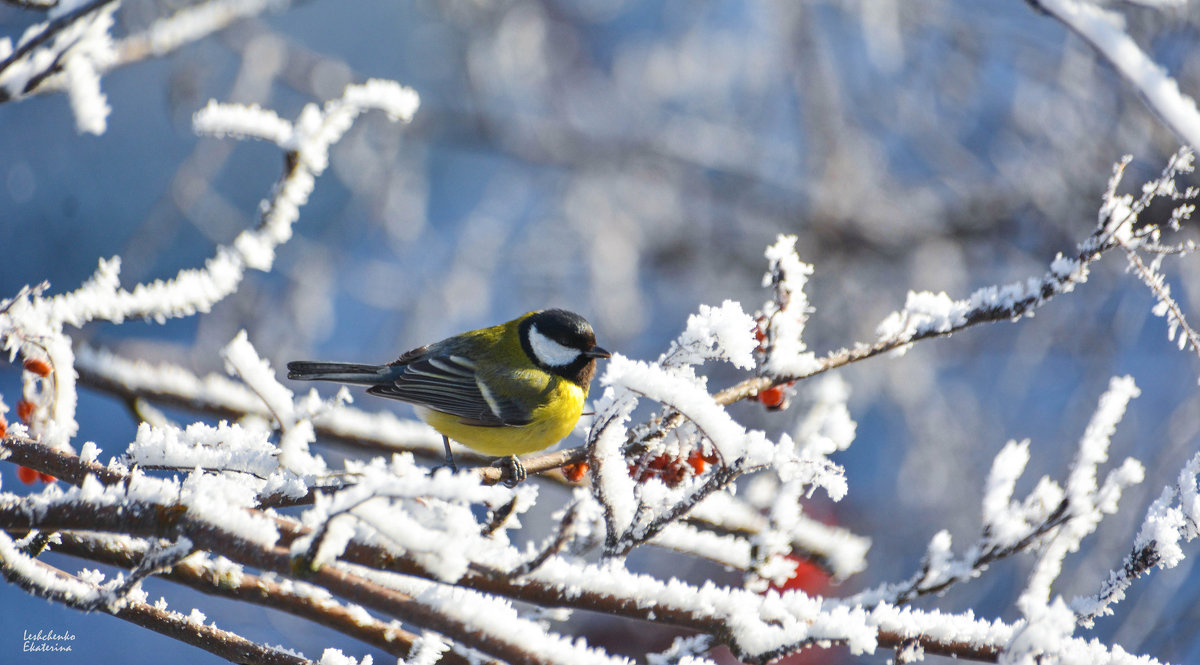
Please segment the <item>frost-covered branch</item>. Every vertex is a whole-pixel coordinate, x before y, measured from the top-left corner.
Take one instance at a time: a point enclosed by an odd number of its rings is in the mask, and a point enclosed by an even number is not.
[[[103,75],[117,68],[152,57],[160,57],[242,20],[265,12],[283,10],[291,0],[205,0],[180,8],[172,15],[159,18],[141,31],[116,39],[112,38],[113,14],[120,4],[119,0],[93,0],[83,3],[63,1],[12,3],[36,10],[49,11],[49,20],[28,30],[14,48],[9,38],[0,38],[0,104],[43,93],[67,91],[80,133],[104,134],[110,109],[100,86]]]
[[[400,657],[409,653],[418,637],[402,628],[397,622],[376,619],[360,607],[339,602],[322,589],[299,580],[290,580],[272,575],[256,575],[222,557],[196,554],[161,573],[159,577],[187,586],[203,593],[261,605],[292,614],[331,628]],[[132,568],[138,565],[146,548],[144,541],[127,537],[98,534],[64,532],[57,534],[53,551],[121,568]],[[455,653],[444,656],[446,664],[464,662]]]
[[[458,579],[456,585],[550,607],[576,607],[676,625],[724,637],[743,659],[759,663],[815,642],[843,643],[856,652],[896,646],[915,638],[927,652],[992,660],[1014,633],[1002,623],[955,617],[951,639],[948,618],[907,609],[900,613],[888,604],[870,610],[825,605],[798,592],[764,595],[734,588],[689,585],[626,572],[617,564],[589,564],[555,555],[519,579],[489,568],[515,553],[486,548]],[[82,490],[69,492],[61,498],[6,497],[0,503],[0,525],[5,528],[84,529],[146,535],[180,533],[205,550],[282,576],[294,575],[293,550],[310,531],[285,518],[274,517],[278,546],[246,539],[250,532],[224,530],[237,523],[224,514],[219,524],[149,499],[162,493],[150,479],[109,469],[110,488],[103,490],[86,479]],[[429,595],[437,588],[404,582],[409,593],[418,589],[433,606],[382,591],[331,561],[304,579],[355,602],[424,626],[433,620],[443,633],[498,657],[515,657],[514,645],[478,626],[468,628],[461,617],[434,616],[463,604],[461,598],[448,604]],[[338,558],[355,565],[438,579],[419,554],[402,554],[353,536]],[[68,456],[66,462],[87,469],[88,462]],[[1092,653],[1123,660],[1092,645]],[[120,511],[108,502],[123,496]],[[80,470],[63,475],[78,477]]]
[[[1150,290],[1157,302],[1151,312],[1166,319],[1168,339],[1176,342],[1180,350],[1187,348],[1200,356],[1200,334],[1188,324],[1182,305],[1171,295],[1171,287],[1161,269],[1165,257],[1191,254],[1197,250],[1195,243],[1192,239],[1165,247],[1161,241],[1165,233],[1179,231],[1183,223],[1190,219],[1195,209],[1195,200],[1200,197],[1200,188],[1188,187],[1181,191],[1176,179],[1194,172],[1194,151],[1184,146],[1172,157],[1158,178],[1143,185],[1141,195],[1136,199],[1131,195],[1117,195],[1116,190],[1130,157],[1126,157],[1116,165],[1100,212],[1102,221],[1107,220],[1127,258],[1129,268]],[[1171,213],[1165,224],[1142,219],[1142,214],[1157,200],[1163,200],[1171,206]],[[1150,257],[1148,262],[1142,257],[1143,252]]]
[[[1119,569],[1111,571],[1094,596],[1075,598],[1070,604],[1082,626],[1090,627],[1098,617],[1113,614],[1112,606],[1124,598],[1127,590],[1134,581],[1146,575],[1154,568],[1174,568],[1186,557],[1180,542],[1189,542],[1200,535],[1200,496],[1197,489],[1197,478],[1200,474],[1200,452],[1191,458],[1180,471],[1176,485],[1166,487],[1157,500],[1151,504],[1136,537],[1131,551]]]
[[[110,31],[113,24],[113,14],[119,4],[116,0],[94,0],[83,4],[62,2],[50,10],[48,22],[29,28],[14,48],[9,38],[0,39],[0,103],[24,97],[35,92],[48,81],[54,80],[67,89],[79,132],[104,134],[110,108],[100,86],[100,73],[110,65],[115,57]]]
[[[295,560],[286,545],[294,546],[310,532],[281,519],[277,527],[270,517],[246,509],[224,510],[218,514],[200,509],[199,504],[213,498],[211,485],[203,497],[176,483],[154,479],[137,472],[127,473],[111,470],[113,483],[106,486],[92,477],[85,476],[82,486],[58,496],[37,495],[23,498],[0,494],[0,528],[107,531],[139,536],[181,535],[191,540],[197,548],[220,554],[231,561],[289,578],[296,576]],[[534,655],[529,651],[540,646],[517,642],[507,623],[482,630],[458,604],[447,604],[437,597],[417,598],[385,588],[338,563],[330,562],[316,570],[304,573],[305,580],[341,597],[415,625],[427,626],[468,646],[506,660],[539,663],[579,663],[578,655],[591,652],[558,637],[548,640],[560,650]],[[415,554],[417,567],[437,562]],[[499,488],[487,488],[489,492],[506,491]],[[610,662],[604,656],[594,662]],[[392,560],[396,554],[384,552]],[[79,465],[87,464],[75,457]]]
[[[942,530],[932,538],[920,570],[910,579],[900,584],[887,584],[861,592],[838,602],[871,607],[881,602],[899,604],[923,595],[940,593],[952,585],[979,577],[992,563],[1017,553],[1031,550],[1039,552],[1038,565],[1023,598],[1023,605],[1049,604],[1050,585],[1059,574],[1063,557],[1078,548],[1081,539],[1092,532],[1104,514],[1113,513],[1123,488],[1142,480],[1143,469],[1137,461],[1128,459],[1110,474],[1102,486],[1096,486],[1097,465],[1106,460],[1110,438],[1130,399],[1138,393],[1130,377],[1113,379],[1084,435],[1065,488],[1043,476],[1024,501],[1013,501],[1012,492],[1029,459],[1029,442],[1009,442],[995,458],[986,483],[982,509],[982,533],[980,539],[958,558],[952,553],[950,533]]]
[[[236,634],[204,622],[204,615],[195,609],[188,615],[166,609],[165,603],[148,604],[145,592],[131,593],[117,605],[97,602],[105,593],[97,581],[104,576],[97,571],[83,571],[84,577],[71,575],[21,553],[7,534],[0,530],[0,573],[10,582],[35,595],[87,611],[103,611],[113,616],[203,649],[220,657],[236,662],[269,665],[313,665],[313,661],[278,649],[258,644]]]
[[[236,290],[248,268],[266,271],[272,267],[277,246],[291,238],[291,228],[312,190],[316,178],[328,165],[328,151],[361,112],[371,109],[383,110],[391,119],[409,121],[419,102],[415,92],[391,82],[374,80],[360,85],[348,85],[342,97],[328,102],[323,108],[311,103],[304,108],[296,125],[278,118],[275,127],[286,130],[285,136],[275,136],[280,146],[294,156],[285,176],[276,186],[273,196],[263,202],[259,227],[241,232],[230,246],[219,246],[201,270],[181,270],[174,278],[123,289],[119,283],[120,259],[101,260],[94,276],[74,291],[50,297],[43,296],[41,290],[25,289],[13,298],[0,302],[0,350],[45,361],[53,392],[43,394],[36,404],[35,431],[64,447],[76,432],[74,352],[63,328],[67,325],[78,327],[97,319],[120,323],[128,318],[145,318],[159,321],[204,312]],[[255,112],[240,106],[212,103],[196,116],[197,131],[254,135],[257,128],[242,121],[242,117]]]
[[[771,363],[791,362],[798,371],[768,372],[719,391],[713,396],[718,403],[727,404],[760,395],[772,388],[783,386],[852,363],[896,351],[903,352],[915,342],[950,335],[980,323],[1012,321],[1028,316],[1058,295],[1069,293],[1087,281],[1091,265],[1110,249],[1132,247],[1167,253],[1188,253],[1195,247],[1190,241],[1175,247],[1162,247],[1161,240],[1163,232],[1159,225],[1144,223],[1137,228],[1138,216],[1157,196],[1178,200],[1194,200],[1200,192],[1192,187],[1180,192],[1174,183],[1178,175],[1192,173],[1192,152],[1185,147],[1170,160],[1161,177],[1144,186],[1142,197],[1136,201],[1130,196],[1117,196],[1115,190],[1127,159],[1118,164],[1101,209],[1098,223],[1091,234],[1078,244],[1073,255],[1059,254],[1051,263],[1049,271],[1039,278],[1032,277],[1024,281],[978,289],[966,299],[954,300],[944,293],[909,292],[904,308],[889,315],[878,325],[876,341],[834,351],[813,360],[802,344],[791,352],[788,361],[770,358]],[[1171,215],[1169,230],[1178,230],[1180,222],[1189,218],[1195,205],[1182,202]],[[1161,305],[1156,314],[1168,316],[1172,340],[1180,324],[1169,305]],[[790,272],[805,276],[811,268],[795,259],[787,259],[793,266]],[[779,253],[781,240],[771,251]]]
[[[763,432],[742,428],[708,392],[705,378],[696,375],[693,365],[708,360],[724,360],[743,368],[753,367],[754,321],[735,303],[727,302],[720,307],[704,307],[690,318],[685,330],[656,363],[635,362],[614,354],[600,380],[608,387],[596,407],[597,414],[588,439],[588,463],[593,471],[593,495],[602,508],[607,532],[605,548],[610,555],[618,555],[656,535],[662,528],[741,476],[773,466],[813,487],[822,486],[840,499],[840,470],[820,456],[805,456],[785,434],[777,444],[769,441]],[[643,426],[630,428],[625,424],[640,399],[656,401],[670,415]],[[638,462],[627,462],[628,441],[637,439],[641,445],[636,451]]]

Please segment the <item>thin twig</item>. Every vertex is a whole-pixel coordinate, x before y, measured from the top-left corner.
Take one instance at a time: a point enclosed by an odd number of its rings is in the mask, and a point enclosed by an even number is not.
[[[43,44],[75,21],[112,3],[117,0],[91,0],[93,1],[49,22],[42,31],[22,44],[6,58],[0,62],[0,76],[15,63]],[[8,101],[13,98],[8,91],[0,87],[0,103]],[[27,88],[22,94],[28,94],[34,88]]]

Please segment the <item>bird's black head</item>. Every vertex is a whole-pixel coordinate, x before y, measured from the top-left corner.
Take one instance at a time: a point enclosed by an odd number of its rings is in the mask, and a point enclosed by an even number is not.
[[[539,367],[568,379],[586,389],[594,375],[596,358],[609,358],[611,353],[596,345],[595,334],[590,324],[580,315],[561,309],[548,309],[531,313],[521,320],[519,328],[521,345],[526,353]]]

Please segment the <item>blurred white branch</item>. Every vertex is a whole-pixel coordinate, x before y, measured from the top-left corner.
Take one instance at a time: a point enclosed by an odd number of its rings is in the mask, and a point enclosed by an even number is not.
[[[1200,115],[1194,99],[1181,91],[1177,81],[1160,65],[1153,61],[1125,31],[1125,19],[1114,10],[1103,8],[1087,0],[1027,0],[1030,4],[1047,12],[1085,40],[1130,84],[1134,87],[1150,109],[1159,116],[1184,143],[1194,148],[1200,147]],[[1186,0],[1176,3],[1145,3],[1165,6],[1186,4]]]
[[[50,82],[59,85],[68,92],[78,131],[103,134],[110,109],[100,87],[100,75],[116,58],[110,33],[113,23],[113,14],[119,5],[118,0],[93,0],[84,4],[61,2],[49,11],[50,20],[27,31],[14,49],[10,38],[0,38],[0,102],[23,98]]]
[[[8,38],[0,39],[0,103],[42,93],[66,91],[70,97],[79,132],[103,134],[110,109],[100,88],[100,78],[114,69],[152,57],[159,57],[229,26],[237,21],[269,11],[280,11],[291,4],[291,0],[202,0],[180,8],[170,16],[157,19],[142,31],[114,40],[110,34],[113,24],[113,14],[120,4],[119,0],[92,0],[84,4],[59,1],[21,3],[28,9],[49,10],[50,21],[25,34],[14,50]],[[70,8],[65,14],[62,7]]]

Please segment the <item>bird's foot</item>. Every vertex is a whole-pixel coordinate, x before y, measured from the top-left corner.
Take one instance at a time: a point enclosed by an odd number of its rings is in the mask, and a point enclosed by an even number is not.
[[[490,466],[501,469],[501,477],[499,482],[507,487],[512,488],[525,481],[527,477],[527,472],[521,461],[515,455],[498,459]]]

